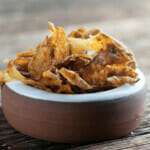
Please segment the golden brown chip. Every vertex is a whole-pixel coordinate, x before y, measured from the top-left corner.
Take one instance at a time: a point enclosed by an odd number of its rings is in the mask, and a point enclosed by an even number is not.
[[[44,47],[40,48],[35,52],[35,53],[30,62],[28,66],[28,69],[32,79],[39,80],[41,77],[43,72],[50,69],[52,62],[50,55],[50,50],[46,48],[42,48]]]
[[[35,81],[31,79],[29,79],[25,77],[22,75],[21,74],[15,67],[13,63],[14,62],[10,62],[8,65],[7,70],[6,70],[11,79],[19,80],[25,84],[33,86],[37,88],[51,92],[51,90],[46,88],[46,86],[40,82]]]
[[[61,86],[62,82],[60,79],[59,75],[57,75],[53,73],[48,70],[48,71],[43,72],[42,78],[43,76],[42,81],[45,85],[57,86]],[[44,79],[49,79],[47,81]]]
[[[56,63],[55,62],[55,66],[59,69],[63,67],[67,68],[71,70],[78,71],[82,68],[83,68],[89,63],[91,59],[90,58],[77,55],[72,55],[65,58],[65,59]]]
[[[42,83],[45,83],[43,84],[47,86],[47,88],[53,89],[51,90],[57,93],[73,93],[73,91],[72,91],[70,86],[68,85],[70,84],[63,84],[61,79],[60,78],[59,74],[55,74],[49,71],[47,71],[43,73],[43,78],[41,79]]]
[[[105,44],[107,41],[106,37],[104,40],[103,38],[103,34],[101,33],[99,33],[99,34],[93,37],[86,39],[76,38],[68,37],[68,40],[71,46],[71,51],[74,55],[74,53],[79,53],[79,54],[83,52],[85,50],[93,50],[98,51],[102,49],[103,48],[105,48]],[[105,43],[104,41],[105,40]]]
[[[96,64],[94,67],[94,65],[90,67],[84,70],[84,69],[79,73],[80,75],[87,83],[96,88],[101,88],[107,86],[106,84],[106,80],[107,76],[104,71],[102,67],[100,67],[100,65],[98,70]]]
[[[80,69],[79,73],[82,78],[91,85],[95,87],[101,87],[105,85],[106,78],[107,76],[104,71],[103,61],[102,63],[101,58],[102,57],[97,57],[100,55],[95,56],[92,60],[91,60],[89,64],[87,64],[84,68]]]
[[[54,62],[60,61],[67,57],[68,55],[69,57],[69,45],[67,43],[66,35],[64,29],[60,27],[57,27],[54,31],[50,39],[50,43],[49,44],[53,49],[53,54],[51,54]]]
[[[126,64],[127,66],[133,70],[137,69],[136,68],[136,61],[130,60],[132,61],[128,61]]]
[[[28,78],[30,78],[30,76],[29,72],[23,71],[19,71],[22,75]]]
[[[98,29],[94,29],[88,30],[85,28],[79,28],[78,30],[74,31],[73,31],[67,36],[70,37],[77,38],[86,39],[90,38],[92,36],[96,35],[101,31]]]
[[[119,57],[117,58],[121,60],[122,58],[126,60],[130,60],[135,61],[134,58],[133,54],[130,50],[123,46],[123,48],[121,45],[111,38],[103,33],[98,33],[97,35],[88,39],[80,39],[69,37],[68,40],[69,41],[71,46],[71,50],[72,54],[78,54],[82,55],[83,54],[85,50],[95,50],[97,52],[101,53],[101,51],[106,52],[107,52],[106,54],[113,57],[114,59],[115,55]]]
[[[82,89],[86,89],[84,90],[90,89],[93,87],[91,86],[83,79],[79,76],[80,75],[75,72],[70,70],[69,70],[65,68],[61,68],[58,72],[65,78],[67,79],[67,81],[71,83],[71,84],[76,86]]]
[[[27,58],[18,58],[14,60],[14,64],[20,66],[24,66],[28,65],[31,59]]]
[[[134,78],[127,76],[110,76],[112,77],[108,77],[107,80],[109,84],[111,84],[112,87],[118,87],[126,83],[132,84],[136,83],[139,79],[138,78]]]
[[[112,65],[106,65],[105,69],[104,69],[106,74],[108,74],[108,76],[116,75],[117,76],[129,76],[133,78],[136,78],[137,77],[137,73],[128,67],[124,65],[120,64],[114,64]]]
[[[19,71],[18,72],[14,65],[14,62],[11,61],[8,65],[6,70],[9,75],[12,79],[16,79],[21,81],[24,82],[25,82],[26,79],[24,79],[26,78],[22,76]]]
[[[88,31],[88,34],[94,36],[98,34],[99,32],[100,34],[100,30],[98,29],[92,29]]]
[[[65,94],[69,93],[67,94],[73,94],[74,92],[72,90],[70,85],[69,84],[65,84],[63,85],[58,89],[57,93],[61,93]]]
[[[34,49],[32,48],[31,47],[29,52],[21,52],[16,54],[15,58],[17,59],[21,57],[32,57],[34,54]]]
[[[79,28],[78,30],[74,30],[67,36],[70,37],[76,38],[80,38],[84,39],[85,38],[86,39],[85,33],[86,35],[87,29],[85,28]]]
[[[13,80],[8,74],[6,71],[0,71],[0,86],[4,84],[5,82],[9,82]]]

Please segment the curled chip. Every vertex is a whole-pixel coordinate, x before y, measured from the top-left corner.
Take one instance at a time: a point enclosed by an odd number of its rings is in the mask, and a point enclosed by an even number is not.
[[[82,89],[83,89],[87,90],[92,88],[92,86],[91,86],[84,80],[79,76],[80,75],[75,72],[70,70],[69,70],[65,68],[63,68],[59,70],[59,73],[63,75],[65,79],[67,79],[69,82],[70,83],[73,85],[74,85]]]
[[[74,55],[72,55],[65,58],[65,59],[56,63],[55,66],[59,69],[63,67],[67,68],[71,70],[78,71],[83,68],[88,64],[89,64],[91,59],[87,57],[80,56],[76,55],[78,56]]]
[[[9,82],[13,80],[9,75],[7,72],[8,71],[0,71],[0,86],[4,84],[5,82]]]
[[[128,83],[133,84],[137,82],[139,80],[137,78],[133,78],[128,76],[110,76],[112,77],[108,77],[107,80],[109,83],[109,85],[110,83],[112,87],[117,87],[123,85],[124,83]]]
[[[63,80],[62,82],[60,75],[59,74],[55,74],[49,71],[45,71],[47,72],[44,72],[41,80],[43,84],[47,86],[46,87],[51,89],[53,92],[62,93],[73,93],[73,91],[72,91],[70,86],[68,85],[70,84],[62,84]]]
[[[14,60],[14,64],[20,66],[25,66],[29,64],[30,60],[29,58],[18,58]]]
[[[23,52],[17,53],[15,57],[16,59],[24,57],[32,57],[34,54],[34,49],[31,47],[29,52]]]
[[[27,52],[23,52],[17,53],[14,60],[9,60],[7,59],[3,62],[8,63],[7,69],[3,71],[0,71],[0,85],[2,85],[6,82],[9,82],[13,80],[18,80],[30,86],[44,90],[49,92],[62,93],[66,93],[74,94],[79,93],[94,92],[98,91],[107,90],[118,87],[126,83],[133,84],[139,80],[136,71],[136,61],[134,56],[131,50],[121,43],[100,31],[99,29],[94,29],[88,30],[85,28],[81,28],[73,31],[67,36],[63,28],[59,27],[55,28],[54,23],[48,22],[48,27],[51,34],[50,36],[46,36],[45,40],[39,44],[36,49],[32,48]]]
[[[33,79],[29,79],[23,76],[15,67],[13,62],[11,61],[8,65],[7,69],[6,70],[6,71],[9,76],[11,80],[19,80],[25,84],[33,86],[37,88],[49,91],[50,91],[52,90],[48,90],[44,84],[40,82],[32,80]]]
[[[30,63],[29,61],[28,69],[31,76],[31,78],[36,79],[34,80],[39,80],[41,77],[43,72],[47,70],[49,70],[49,69],[51,66],[52,61],[50,55],[50,50],[45,47],[41,48],[37,49],[37,50],[31,59]]]
[[[67,36],[70,37],[77,38],[86,39],[91,38],[89,37],[93,36],[97,35],[100,31],[99,29],[94,29],[88,30],[85,28],[79,28],[78,30],[74,31],[73,31]]]

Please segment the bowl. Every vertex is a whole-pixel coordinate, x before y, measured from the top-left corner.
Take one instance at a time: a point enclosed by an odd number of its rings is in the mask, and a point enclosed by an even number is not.
[[[143,115],[144,110],[145,92],[146,94],[145,85],[145,79],[143,73],[139,70],[137,70],[140,80],[136,84],[132,85],[126,84],[120,87],[105,91],[101,92],[92,93],[84,94],[59,94],[47,92],[39,89],[34,88],[24,84],[19,81],[13,81],[5,84],[2,88],[2,106],[4,114],[8,122],[17,130],[26,135],[27,135],[44,140],[56,142],[67,143],[80,143],[96,141],[100,140],[113,139],[121,137],[128,134],[137,127],[140,122]]]

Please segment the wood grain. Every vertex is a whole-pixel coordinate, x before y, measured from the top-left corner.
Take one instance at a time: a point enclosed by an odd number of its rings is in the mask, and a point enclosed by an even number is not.
[[[4,150],[8,149],[15,150],[23,149],[27,150],[34,149],[38,150],[65,149],[87,149],[92,150],[90,149],[111,150],[120,150],[124,149],[129,150],[140,149],[149,150],[150,148],[150,89],[150,47],[150,29],[149,31],[150,22],[149,18],[135,19],[125,19],[117,21],[97,22],[90,24],[83,24],[91,29],[91,27],[101,27],[103,30],[121,40],[133,50],[134,52],[139,66],[144,73],[146,77],[147,81],[147,93],[145,109],[145,114],[141,123],[139,127],[134,131],[130,134],[124,137],[119,139],[87,144],[78,145],[64,144],[47,142],[35,139],[24,135],[16,131],[9,125],[5,119],[1,109],[0,110],[0,150]],[[45,30],[36,32],[37,31],[22,33],[18,33],[13,36],[8,35],[0,36],[0,46],[1,50],[5,50],[0,52],[1,53],[0,58],[0,62],[5,56],[12,58],[17,51],[21,51],[28,50],[31,45],[35,47],[38,42],[41,41],[48,32]],[[76,28],[79,26],[70,26],[65,28],[68,31],[75,27]],[[0,67],[1,69],[5,67],[1,63]]]

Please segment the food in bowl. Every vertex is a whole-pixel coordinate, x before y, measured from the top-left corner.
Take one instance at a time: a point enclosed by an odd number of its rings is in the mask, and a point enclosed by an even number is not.
[[[71,143],[81,143],[118,138],[128,134],[138,126],[144,113],[145,89],[145,79],[143,74],[136,66],[135,58],[131,50],[127,48],[121,43],[97,29],[88,30],[83,28],[73,31],[67,36],[63,28],[59,27],[55,28],[52,23],[48,23],[51,36],[46,38],[43,42],[38,45],[36,49],[31,48],[29,52],[22,52],[16,54],[15,60],[5,60],[8,65],[6,70],[0,72],[0,84],[3,85],[1,89],[2,101],[2,106],[5,117],[12,127],[24,134],[27,135],[44,140],[56,142]]]
[[[139,80],[138,75],[136,71],[136,61],[133,53],[130,49],[126,47],[121,43],[107,35],[98,29],[94,29],[88,30],[84,28],[80,28],[73,31],[67,36],[63,28],[61,27],[54,27],[53,23],[48,22],[48,26],[52,36],[46,36],[45,40],[38,45],[36,49],[32,48],[27,52],[23,52],[17,53],[14,60],[8,60],[4,61],[9,64],[8,65],[6,70],[0,72],[0,84],[14,80],[19,80],[25,84],[50,92],[71,94],[82,93],[87,93],[107,90],[118,87],[126,83],[135,84]]]

